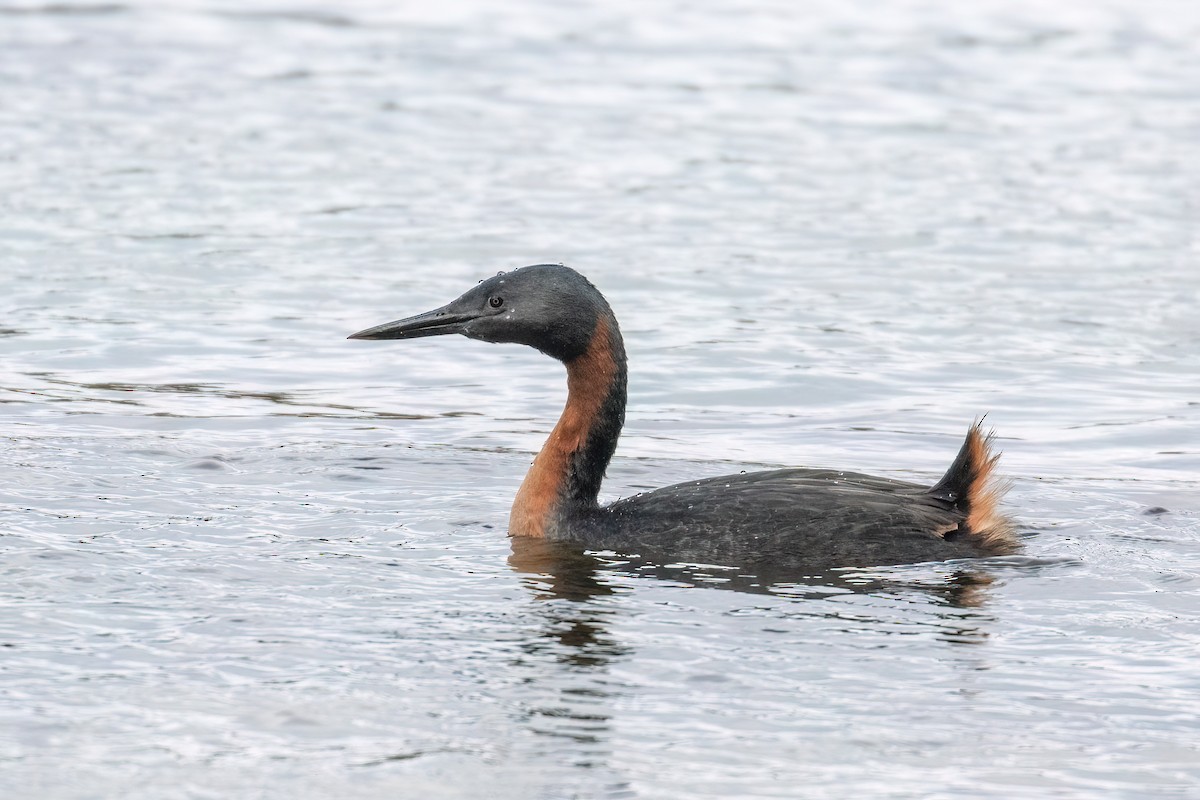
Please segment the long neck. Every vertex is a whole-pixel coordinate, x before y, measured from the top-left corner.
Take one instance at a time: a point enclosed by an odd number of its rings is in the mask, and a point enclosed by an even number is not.
[[[556,526],[574,514],[595,508],[604,473],[614,452],[624,420],[627,385],[626,361],[623,342],[615,320],[609,313],[599,318],[585,353],[567,362],[568,398],[560,419],[533,463],[514,501],[510,515],[510,535],[542,537],[554,534]]]

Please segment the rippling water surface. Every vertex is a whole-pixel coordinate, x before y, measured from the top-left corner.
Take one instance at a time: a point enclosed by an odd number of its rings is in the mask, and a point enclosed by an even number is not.
[[[0,793],[9,798],[322,797],[507,798],[1200,797],[1200,228],[1200,7],[1188,2],[898,2],[566,3],[54,3],[1,1],[0,33]],[[819,576],[768,586],[721,572],[618,563],[510,543],[504,534],[509,499],[564,398],[562,368],[533,352],[466,341],[346,342],[349,331],[439,305],[498,269],[561,260],[588,274],[617,309],[631,356],[631,412],[606,495],[766,464],[834,466],[931,481],[946,467],[969,421],[984,412],[999,434],[1025,554],[978,565],[938,564]]]

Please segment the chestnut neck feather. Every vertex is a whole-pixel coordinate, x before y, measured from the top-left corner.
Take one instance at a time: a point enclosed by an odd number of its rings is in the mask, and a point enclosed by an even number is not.
[[[608,313],[599,317],[588,346],[583,354],[567,362],[568,398],[560,419],[533,463],[514,501],[510,516],[510,535],[542,537],[554,534],[556,526],[573,515],[596,508],[599,490],[608,464],[614,452],[624,419],[627,377],[624,347],[615,319]]]

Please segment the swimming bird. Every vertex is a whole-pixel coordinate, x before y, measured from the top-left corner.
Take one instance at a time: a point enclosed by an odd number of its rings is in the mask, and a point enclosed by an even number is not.
[[[567,266],[540,264],[494,275],[439,309],[358,331],[348,339],[409,339],[455,333],[492,343],[516,343],[530,346],[566,365],[568,389],[566,406],[518,490],[510,512],[509,533],[515,537],[541,537],[575,544],[586,549],[690,563],[750,568],[873,566],[1006,554],[1017,549],[1012,525],[997,508],[1002,489],[993,476],[997,458],[976,421],[948,470],[934,486],[831,469],[783,468],[689,481],[624,498],[602,507],[597,499],[624,422],[627,396],[627,359],[618,323],[606,299],[584,276]]]

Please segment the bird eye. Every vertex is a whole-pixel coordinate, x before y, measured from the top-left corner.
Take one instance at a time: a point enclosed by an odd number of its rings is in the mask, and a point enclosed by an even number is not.
[[[493,308],[498,308],[502,306],[504,302],[503,298],[498,296],[494,296],[489,299],[489,305]]]

